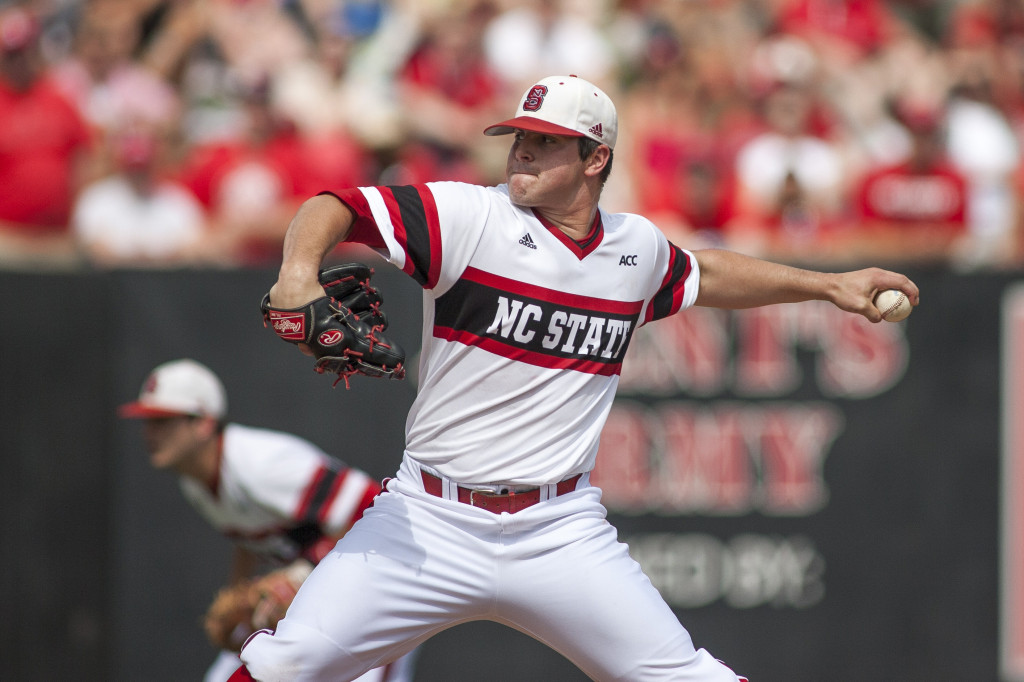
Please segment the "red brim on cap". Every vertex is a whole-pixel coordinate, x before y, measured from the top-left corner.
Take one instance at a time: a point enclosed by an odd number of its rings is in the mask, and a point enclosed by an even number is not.
[[[510,134],[519,129],[534,132],[565,136],[584,137],[584,133],[528,116],[521,116],[489,126],[484,130],[484,134],[490,136]]]
[[[169,417],[188,416],[189,413],[152,407],[138,402],[121,405],[118,410],[119,416],[123,418],[162,418]]]

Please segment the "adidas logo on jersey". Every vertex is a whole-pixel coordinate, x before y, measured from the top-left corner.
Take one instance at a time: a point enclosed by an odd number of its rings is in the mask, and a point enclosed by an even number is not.
[[[589,133],[603,139],[603,130],[602,125],[603,124],[599,123],[589,128]]]
[[[532,249],[537,249],[537,247],[529,233],[527,233],[517,242],[522,245],[526,246]]]

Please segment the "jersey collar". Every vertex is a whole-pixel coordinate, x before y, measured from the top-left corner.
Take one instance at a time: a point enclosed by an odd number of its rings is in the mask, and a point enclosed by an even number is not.
[[[581,260],[595,250],[601,243],[603,239],[603,224],[600,210],[596,211],[590,230],[584,238],[578,241],[571,238],[560,229],[544,217],[535,209],[531,209],[535,217],[562,243]]]

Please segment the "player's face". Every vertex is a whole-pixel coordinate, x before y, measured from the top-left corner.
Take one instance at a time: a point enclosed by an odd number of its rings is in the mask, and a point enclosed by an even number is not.
[[[146,419],[144,426],[144,437],[147,449],[150,455],[150,463],[155,468],[163,470],[180,470],[199,454],[202,442],[199,427],[200,420],[189,415]]]
[[[544,134],[520,130],[516,130],[507,160],[506,178],[512,202],[521,206],[564,209],[576,198],[583,184],[584,176],[584,164],[579,155],[577,139],[573,137]]]

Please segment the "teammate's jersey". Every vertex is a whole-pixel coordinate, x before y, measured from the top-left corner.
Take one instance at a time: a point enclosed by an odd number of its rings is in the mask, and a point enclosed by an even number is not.
[[[589,236],[579,244],[531,210],[511,204],[505,185],[491,188],[448,182],[412,186],[349,189],[335,194],[358,215],[348,239],[367,244],[416,280],[424,289],[423,341],[418,374],[418,393],[406,424],[406,457],[459,483],[533,485],[552,483],[593,468],[601,429],[609,412],[630,338],[637,326],[694,305],[699,274],[693,255],[671,244],[653,224],[638,215],[599,213]]]
[[[349,468],[307,441],[291,434],[228,423],[224,431],[218,481],[212,489],[188,477],[181,477],[180,484],[185,497],[214,528],[267,560],[287,562],[302,556],[316,563],[334,544],[333,536],[338,536],[360,517],[381,487],[361,470]]]

